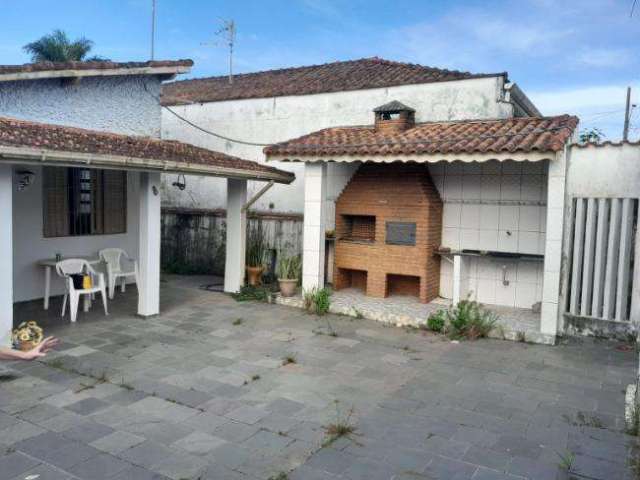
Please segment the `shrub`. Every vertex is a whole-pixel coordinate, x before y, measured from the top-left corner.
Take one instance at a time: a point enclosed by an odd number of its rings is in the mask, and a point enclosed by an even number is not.
[[[279,279],[285,279],[292,280],[301,278],[302,264],[302,259],[300,255],[288,256],[278,254],[278,258],[277,271],[277,275]]]
[[[326,288],[318,289],[314,287],[313,289],[305,291],[303,295],[304,308],[311,313],[314,313],[318,315],[324,315],[329,311],[330,305],[330,299],[331,291]]]
[[[454,339],[466,338],[471,340],[479,338],[485,337],[495,328],[497,320],[497,315],[489,310],[482,308],[478,302],[468,300],[461,300],[458,304],[447,311],[447,332],[450,337]]]
[[[246,245],[246,265],[250,267],[259,267],[264,266],[268,248],[265,236],[264,236],[261,223],[260,223],[254,228],[249,228],[248,231]]]
[[[246,301],[258,301],[267,302],[271,293],[270,289],[268,287],[260,286],[245,285],[241,287],[239,292],[230,294],[234,299],[239,302]]]
[[[446,323],[446,319],[447,313],[445,310],[438,310],[438,311],[430,315],[427,321],[427,328],[432,331],[441,333],[444,329]]]

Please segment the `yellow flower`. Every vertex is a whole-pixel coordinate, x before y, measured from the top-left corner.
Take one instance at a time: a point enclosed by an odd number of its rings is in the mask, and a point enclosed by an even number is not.
[[[28,326],[33,327],[37,326],[36,322],[34,321],[28,321],[27,324]]]
[[[23,341],[29,341],[30,339],[30,337],[28,333],[22,333],[20,336],[20,340]]]

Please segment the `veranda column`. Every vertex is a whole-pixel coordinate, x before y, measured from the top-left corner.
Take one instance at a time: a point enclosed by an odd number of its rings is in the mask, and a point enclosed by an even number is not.
[[[138,314],[145,317],[159,314],[160,264],[161,209],[160,187],[162,174],[154,172],[141,172],[140,177],[139,202],[139,291]]]
[[[228,178],[227,183],[226,235],[226,251],[224,285],[224,291],[229,293],[238,292],[244,283],[245,271],[246,229],[246,213],[241,209],[247,203],[247,180],[241,180]]]
[[[561,294],[560,283],[560,273],[562,261],[562,245],[565,220],[565,181],[568,150],[556,154],[556,159],[549,161],[548,172],[547,217],[544,261],[543,288],[541,311],[541,333],[553,336],[557,335],[560,315],[560,298]]]
[[[0,312],[2,312],[0,319],[0,346],[9,346],[11,342],[11,334],[13,326],[13,256],[12,233],[13,227],[12,210],[12,197],[13,193],[12,182],[12,167],[9,165],[0,165],[0,226],[0,251],[5,261],[0,271]]]
[[[302,286],[305,291],[315,287],[324,288],[325,238],[325,215],[324,206],[326,197],[327,167],[325,162],[305,163],[304,196],[304,219],[303,242],[303,271]]]

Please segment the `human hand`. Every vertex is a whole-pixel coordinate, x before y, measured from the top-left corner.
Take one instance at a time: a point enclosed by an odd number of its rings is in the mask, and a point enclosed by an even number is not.
[[[59,340],[55,337],[47,337],[40,343],[35,347],[29,351],[23,352],[23,358],[26,360],[32,360],[43,357],[53,348],[59,344]]]

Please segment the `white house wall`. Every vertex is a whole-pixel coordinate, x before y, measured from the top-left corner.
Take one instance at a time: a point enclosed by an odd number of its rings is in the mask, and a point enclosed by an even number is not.
[[[482,118],[507,118],[513,115],[513,106],[499,101],[502,88],[502,76],[457,81],[309,95],[225,101],[170,107],[174,111],[200,126],[231,138],[266,144],[281,142],[328,127],[351,125],[368,125],[373,123],[372,109],[391,100],[398,100],[416,109],[417,122],[456,120]],[[188,125],[163,108],[162,117],[162,138],[182,141],[251,160],[264,162],[263,146],[244,145],[224,140],[202,132]],[[225,207],[226,185],[224,179],[204,178],[187,178],[187,190],[181,192],[171,186],[176,176],[165,176],[165,205],[211,208]],[[253,206],[259,210],[269,210],[270,206],[276,211],[303,213],[303,189],[304,165],[282,162],[271,162],[275,167],[294,172],[298,179],[290,186],[276,185]],[[341,175],[332,173],[339,167],[330,163],[327,174],[329,178]],[[249,196],[260,188],[260,184],[249,182]]]
[[[44,287],[44,269],[35,263],[42,258],[53,258],[58,253],[67,258],[77,256],[97,256],[97,251],[103,248],[114,247],[124,248],[133,258],[138,258],[138,172],[128,172],[127,199],[127,232],[123,234],[109,235],[76,236],[49,238],[43,237],[43,201],[42,168],[31,166],[20,167],[16,166],[13,171],[26,169],[35,173],[34,183],[23,191],[17,191],[14,180],[13,205],[14,301],[19,302],[43,297]],[[56,295],[64,293],[64,286],[54,273],[52,277],[51,294]]]

